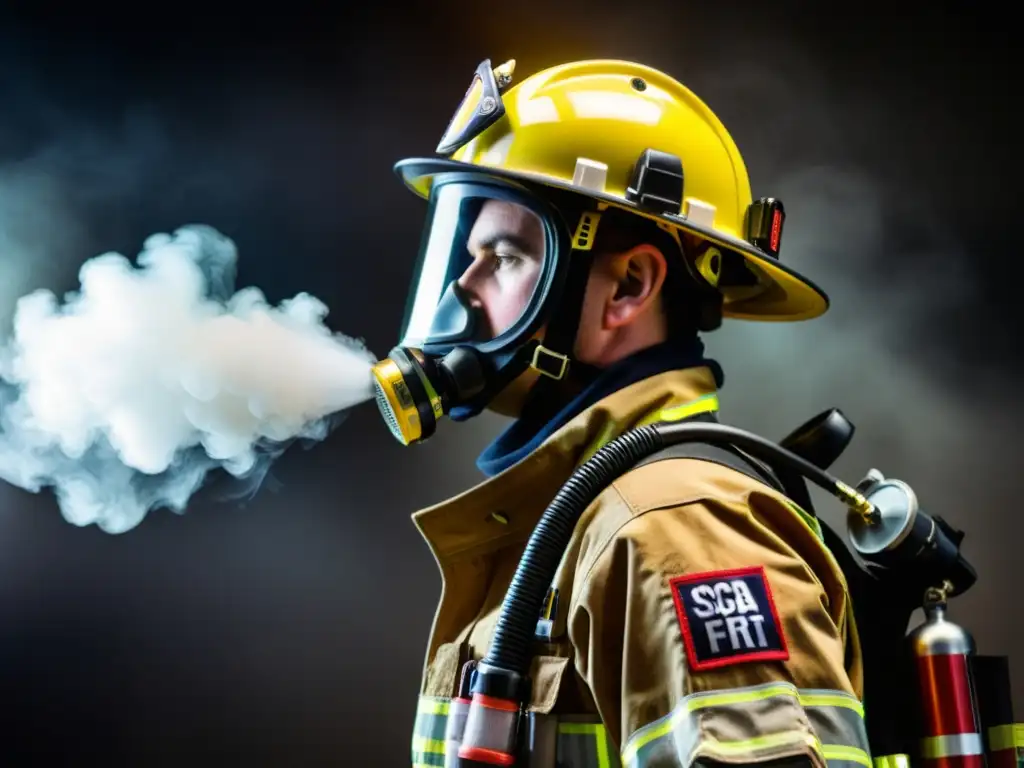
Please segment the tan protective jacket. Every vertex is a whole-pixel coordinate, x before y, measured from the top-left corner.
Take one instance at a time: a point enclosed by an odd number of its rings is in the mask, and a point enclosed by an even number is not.
[[[699,459],[665,459],[629,471],[604,491],[579,520],[549,595],[549,636],[538,638],[529,706],[536,738],[530,768],[565,766],[688,766],[700,758],[742,763],[801,755],[820,765],[871,765],[863,721],[861,656],[845,580],[835,560],[822,542],[817,523],[778,492],[732,469]],[[449,700],[456,695],[461,664],[485,656],[505,593],[536,522],[576,466],[606,442],[638,424],[675,420],[718,408],[713,375],[704,367],[662,373],[615,392],[576,417],[521,462],[461,495],[413,515],[441,570],[443,589],[427,649],[412,749],[413,766],[444,766],[444,732]]]

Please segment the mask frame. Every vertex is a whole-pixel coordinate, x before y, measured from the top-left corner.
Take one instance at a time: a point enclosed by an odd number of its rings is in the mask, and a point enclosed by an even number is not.
[[[442,174],[435,179],[431,189],[420,248],[414,269],[400,335],[400,346],[418,348],[427,355],[442,357],[457,347],[468,347],[497,363],[499,368],[529,341],[552,315],[553,303],[558,301],[564,287],[572,253],[568,228],[562,214],[557,208],[522,185],[495,179],[482,174],[458,172]],[[505,201],[521,205],[538,217],[544,232],[545,252],[541,271],[529,302],[517,319],[507,328],[492,338],[485,340],[438,340],[430,338],[413,338],[409,336],[409,326],[430,244],[436,208],[442,190],[456,184],[463,199],[475,198]],[[435,312],[442,305],[439,299]]]

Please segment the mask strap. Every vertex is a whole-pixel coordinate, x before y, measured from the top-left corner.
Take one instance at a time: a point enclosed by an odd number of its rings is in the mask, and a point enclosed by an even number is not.
[[[552,314],[542,342],[534,348],[530,365],[545,377],[557,381],[563,380],[568,373],[579,326],[592,260],[590,251],[595,237],[601,214],[595,211],[586,211],[581,214],[576,231],[572,239],[569,265],[558,307]]]

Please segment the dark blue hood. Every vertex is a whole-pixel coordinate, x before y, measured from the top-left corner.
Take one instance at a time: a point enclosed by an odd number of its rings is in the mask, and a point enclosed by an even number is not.
[[[711,369],[719,387],[724,384],[724,375],[718,363],[704,357],[704,345],[697,337],[683,342],[671,341],[642,350],[604,370],[576,396],[552,415],[524,415],[496,438],[477,458],[477,467],[488,477],[496,475],[515,464],[536,449],[549,437],[583,411],[615,392],[647,378],[669,371],[703,366]]]

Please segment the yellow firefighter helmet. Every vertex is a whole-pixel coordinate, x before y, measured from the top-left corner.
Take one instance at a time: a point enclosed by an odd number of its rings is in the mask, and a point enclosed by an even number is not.
[[[511,86],[514,60],[492,69],[489,61],[482,62],[437,149],[438,158],[411,159],[397,163],[396,170],[412,191],[427,198],[435,175],[463,170],[574,191],[592,197],[599,206],[616,206],[656,220],[664,229],[709,243],[717,258],[696,265],[701,275],[723,295],[723,316],[747,320],[792,321],[815,318],[828,310],[828,297],[816,285],[778,261],[785,213],[781,201],[770,197],[753,200],[745,163],[729,132],[708,106],[686,87],[662,72],[637,63],[614,60],[588,60],[551,67]]]

